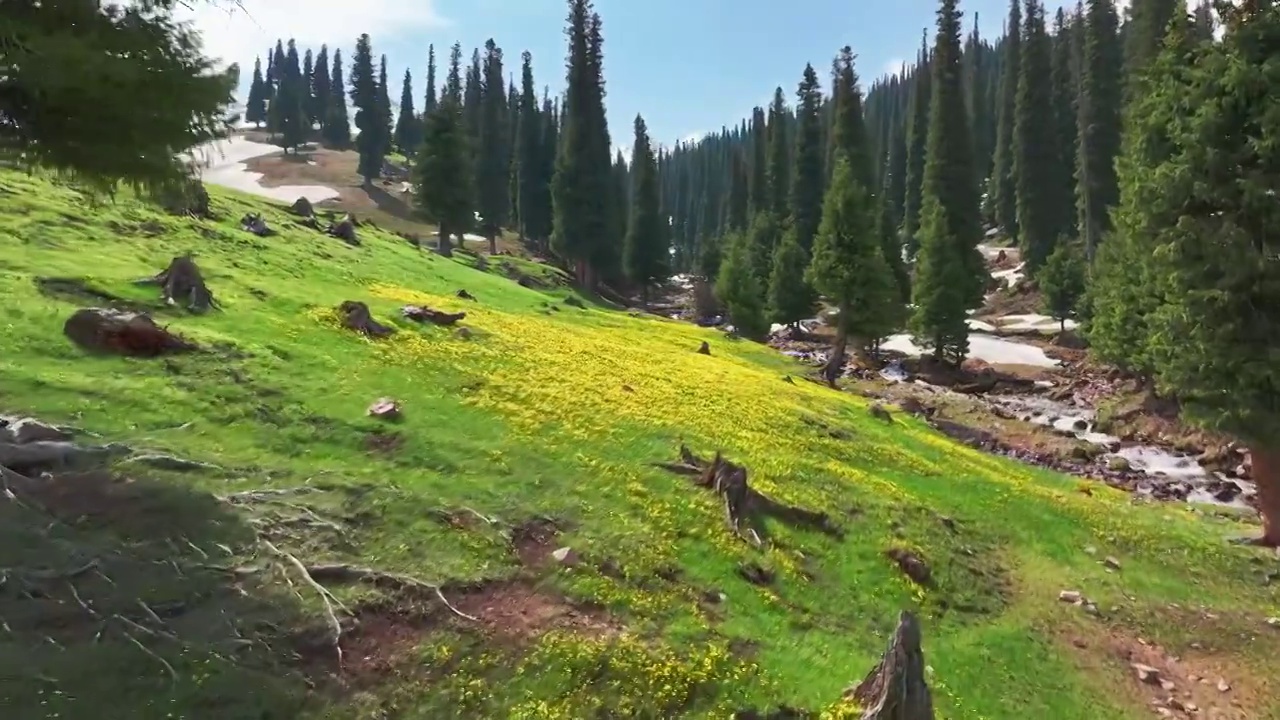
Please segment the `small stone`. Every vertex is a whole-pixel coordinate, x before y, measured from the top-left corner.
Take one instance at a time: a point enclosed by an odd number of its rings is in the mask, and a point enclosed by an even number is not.
[[[1199,641],[1194,641],[1188,646],[1192,649],[1199,650],[1203,649],[1203,645]]]
[[[1082,596],[1080,592],[1064,590],[1065,591],[1060,592],[1059,599],[1060,601],[1072,604],[1076,604],[1082,601]]]
[[[381,398],[369,406],[367,413],[371,416],[380,419],[393,420],[401,417],[401,408],[398,402],[390,398]]]
[[[1217,683],[1217,688],[1219,692],[1225,693],[1231,690],[1230,684],[1224,679],[1220,678]]]
[[[466,327],[460,327],[455,330],[455,337],[464,340],[468,340],[472,338],[473,334],[470,328]]]
[[[1131,666],[1135,671],[1138,678],[1141,682],[1154,685],[1159,684],[1161,679],[1159,669],[1151,666],[1139,663],[1135,663]]]
[[[1161,680],[1160,684],[1163,690],[1168,691],[1173,691],[1176,687],[1175,683],[1169,680]]]
[[[1121,566],[1120,562],[1116,557],[1109,556],[1104,559],[1104,565],[1108,568],[1114,570],[1120,570]]]
[[[571,547],[565,546],[553,551],[552,556],[560,564],[569,566],[576,565],[578,561],[578,557],[576,552]]]
[[[1080,649],[1087,649],[1088,645],[1083,639],[1077,638],[1072,641],[1074,646]]]
[[[1280,617],[1271,617],[1266,620],[1266,624],[1270,627],[1280,629]]]
[[[1199,711],[1199,708],[1197,704],[1188,702],[1182,704],[1184,711],[1191,713],[1195,713]]]

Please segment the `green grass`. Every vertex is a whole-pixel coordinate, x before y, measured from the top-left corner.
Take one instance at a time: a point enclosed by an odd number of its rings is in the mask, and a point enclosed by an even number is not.
[[[0,410],[73,425],[110,440],[217,464],[223,472],[180,476],[130,471],[130,482],[19,504],[0,499],[0,618],[0,701],[18,717],[181,717],[604,717],[728,717],[735,709],[789,705],[841,716],[840,693],[872,667],[902,609],[920,612],[939,717],[1086,720],[1147,716],[1141,696],[1125,691],[1123,664],[1105,678],[1074,660],[1060,633],[1123,633],[1163,641],[1176,651],[1194,640],[1168,605],[1205,606],[1258,634],[1225,650],[1224,660],[1245,668],[1280,652],[1280,633],[1267,634],[1261,618],[1275,614],[1280,595],[1258,579],[1268,556],[1224,541],[1255,528],[1172,505],[1136,505],[1119,493],[999,459],[957,445],[902,413],[888,426],[869,417],[863,398],[781,378],[803,371],[766,348],[673,321],[563,303],[570,290],[529,291],[463,253],[454,261],[421,252],[395,236],[365,228],[359,249],[292,225],[282,207],[215,191],[216,222],[170,217],[129,199],[96,206],[72,190],[27,175],[0,174]],[[319,599],[254,539],[266,527],[280,548],[310,562],[348,562],[438,583],[464,607],[471,588],[511,580],[584,606],[610,632],[563,629],[515,636],[457,619],[431,597],[388,598],[371,589],[333,588],[366,629],[348,631],[348,676],[334,682]],[[103,295],[152,309],[160,322],[200,344],[204,351],[157,361],[86,355],[61,336],[62,323],[77,306],[104,302],[41,288],[39,278],[72,278]],[[831,515],[843,537],[767,519],[763,551],[731,535],[714,495],[652,464],[672,460],[681,440],[702,455],[720,451],[749,468],[753,485],[778,501]],[[183,252],[193,252],[223,310],[200,317],[158,305],[155,289],[132,285]],[[512,529],[537,518],[553,518],[562,533],[546,550],[568,544],[582,557],[579,565],[523,567],[509,547]],[[398,334],[376,343],[339,328],[332,309],[345,300],[362,300]],[[398,319],[406,302],[466,312],[471,339]],[[280,504],[237,508],[213,496],[310,482],[324,490]],[[934,571],[928,588],[911,583],[883,554],[890,548],[912,548]],[[405,417],[393,425],[365,417],[368,404],[384,395],[402,402]],[[234,226],[247,209],[264,212],[280,235],[259,239]],[[1097,620],[1056,600],[1060,589],[1079,589],[1105,610]],[[113,616],[154,623],[140,605],[159,610],[168,636],[149,636]],[[737,569],[751,561],[777,574],[769,588],[748,584]],[[48,580],[93,558],[102,570]],[[397,632],[362,644],[362,632],[388,625]],[[1123,571],[1107,573],[1098,558],[1119,557]],[[727,596],[719,605],[701,601],[708,590]],[[483,524],[462,507],[498,520]]]

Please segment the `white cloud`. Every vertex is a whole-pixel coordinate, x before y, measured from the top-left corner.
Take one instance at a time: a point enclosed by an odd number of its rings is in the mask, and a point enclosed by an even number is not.
[[[251,75],[254,58],[263,55],[279,40],[295,39],[300,48],[318,49],[321,44],[342,48],[345,55],[349,55],[360,33],[370,33],[376,43],[427,29],[445,26],[449,23],[437,11],[433,0],[241,0],[237,3],[196,2],[192,9],[178,9],[174,15],[180,19],[192,21],[203,37],[205,54],[226,63],[239,62],[245,80]]]
[[[893,58],[885,63],[881,72],[881,77],[894,75],[901,71],[907,62],[901,58]],[[863,78],[863,84],[866,85],[868,80],[875,80],[879,78]]]

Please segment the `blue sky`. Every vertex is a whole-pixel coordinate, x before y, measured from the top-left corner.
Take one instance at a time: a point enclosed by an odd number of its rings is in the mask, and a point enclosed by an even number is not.
[[[765,0],[595,0],[604,25],[608,114],[615,144],[630,146],[632,119],[641,112],[655,138],[665,144],[714,130],[747,116],[755,105],[767,103],[778,84],[792,96],[806,62],[812,62],[825,81],[832,56],[846,43],[856,50],[864,85],[915,54],[923,27],[932,27],[937,0],[797,0],[787,3]],[[491,36],[504,50],[508,70],[518,77],[521,52],[532,52],[536,82],[556,94],[563,87],[566,3],[556,0],[243,0],[243,12],[201,8],[193,12],[210,54],[241,63],[247,83],[255,54],[261,54],[280,37],[296,37],[300,46],[318,49],[322,42],[341,49],[348,60],[358,34],[369,32],[376,54],[386,53],[398,100],[399,80],[407,66],[413,71],[416,96],[422,96],[428,44],[434,43],[442,66],[453,41],[461,41],[465,56]],[[984,36],[999,35],[1008,0],[961,0],[969,19],[978,11]]]

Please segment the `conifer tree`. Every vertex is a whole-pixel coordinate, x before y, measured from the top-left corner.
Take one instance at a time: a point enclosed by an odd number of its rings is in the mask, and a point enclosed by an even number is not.
[[[790,176],[790,155],[787,142],[787,121],[790,112],[786,104],[782,87],[777,87],[775,91],[774,97],[769,109],[768,124],[768,172],[771,195],[771,209],[777,218],[782,219],[790,217],[789,197],[791,185]]]
[[[749,180],[747,168],[741,149],[734,148],[729,152],[730,160],[728,172],[729,178],[729,190],[724,207],[724,217],[722,224],[726,231],[745,234],[748,225],[749,213]]]
[[[279,102],[279,95],[287,74],[287,63],[282,42],[278,42],[274,58],[269,69],[272,76],[268,84],[268,110],[266,124],[266,128],[274,140],[280,131],[280,125],[284,116],[283,110],[287,104]]]
[[[414,111],[414,106],[411,73],[407,68],[403,78],[399,110],[394,133],[396,146],[407,158],[411,158],[416,151],[420,142],[419,120]]]
[[[355,56],[351,65],[350,98],[356,109],[355,123],[359,133],[356,139],[356,146],[359,153],[358,172],[367,186],[380,176],[383,162],[383,142],[380,136],[382,125],[378,83],[374,68],[371,41],[367,34],[362,34],[357,41]]]
[[[312,51],[308,48],[304,52],[301,78],[302,96],[308,131],[316,124],[314,96],[312,96],[311,79],[314,71]]]
[[[822,205],[823,173],[822,118],[821,114],[822,100],[821,87],[816,73],[811,65],[807,64],[797,92],[795,150],[791,175],[790,212],[792,226],[802,247],[809,252],[821,218]]]
[[[538,184],[544,180],[541,176],[541,162],[544,122],[535,93],[531,52],[525,51],[522,56],[521,85],[518,100],[518,111],[515,136],[515,198],[517,229],[522,239],[532,236],[538,239],[545,239],[535,234],[535,229],[543,227],[536,215],[540,212]]]
[[[544,252],[550,252],[550,239],[552,235],[554,214],[553,208],[552,183],[555,171],[561,134],[560,112],[557,103],[553,103],[549,96],[544,95],[541,114],[542,138],[538,154],[538,170],[534,186],[535,192],[532,235],[540,240],[540,246]]]
[[[1198,42],[1209,42],[1213,40],[1217,25],[1214,14],[1212,0],[1200,0],[1194,9],[1191,33],[1194,40]]]
[[[1036,0],[1025,0],[1024,21],[1020,41],[1021,54],[1016,104],[1014,148],[1014,169],[1020,246],[1029,271],[1035,273],[1048,258],[1058,237],[1065,229],[1065,218],[1070,207],[1061,191],[1066,182],[1066,169],[1060,166],[1061,153],[1055,142],[1056,121],[1052,85],[1045,80],[1051,76],[1052,60],[1050,39],[1046,32],[1042,5]]]
[[[471,140],[472,153],[477,153],[480,149],[481,118],[482,110],[481,98],[483,91],[483,77],[479,49],[474,49],[471,60],[464,73],[463,118]]]
[[[312,105],[311,115],[318,124],[323,132],[329,113],[329,104],[331,95],[330,62],[327,46],[323,44],[316,56],[312,72],[309,80],[311,89]]]
[[[632,174],[630,216],[625,246],[624,267],[628,280],[640,288],[642,304],[647,307],[651,285],[666,278],[668,271],[669,247],[666,224],[661,214],[658,164],[643,118],[637,114],[634,127],[635,139],[632,154]],[[756,288],[758,295],[763,296],[763,290]]]
[[[906,304],[910,302],[911,296],[910,276],[903,257],[904,251],[899,232],[899,223],[893,213],[893,205],[889,192],[885,188],[877,202],[879,211],[876,223],[876,232],[884,259],[890,270],[899,301],[892,306],[895,311],[891,326],[898,327],[905,319]],[[884,179],[886,188],[892,184],[892,178],[886,175]]]
[[[461,56],[462,52],[460,43],[455,43],[451,48],[449,68],[447,72],[445,85],[441,100],[442,104],[445,97],[453,99],[461,109],[464,101],[461,73]]]
[[[1126,97],[1131,97],[1146,68],[1158,54],[1165,38],[1169,23],[1176,13],[1185,12],[1186,6],[1185,0],[1131,0],[1129,8],[1129,20],[1125,23],[1123,48]]]
[[[380,156],[384,157],[391,152],[394,138],[392,106],[390,99],[390,90],[387,69],[387,59],[385,54],[381,56],[377,90],[377,102],[379,126],[378,131],[378,137],[380,144]]]
[[[270,110],[271,124],[275,133],[275,141],[287,152],[289,148],[297,149],[305,140],[309,128],[306,120],[305,101],[306,83],[302,75],[295,42],[291,39],[288,44],[288,51],[283,62],[277,60],[276,69],[279,78],[278,89]]]
[[[774,254],[781,240],[782,229],[780,221],[772,212],[766,209],[756,213],[747,232],[747,236],[752,252],[752,262],[753,270],[763,291],[769,291]]]
[[[997,134],[992,177],[989,189],[997,225],[1013,240],[1018,241],[1020,231],[1017,212],[1016,139],[1017,100],[1023,55],[1021,44],[1023,30],[1020,0],[1010,0],[1010,8],[1005,30],[1003,69],[1000,83]],[[1032,81],[1045,82],[1047,77],[1040,77]]]
[[[745,233],[733,232],[722,238],[726,248],[715,286],[716,296],[724,306],[736,333],[748,339],[763,340],[767,334],[769,327],[763,300],[763,292],[752,267],[752,251]]]
[[[1057,245],[1038,274],[1037,281],[1044,298],[1045,310],[1052,317],[1060,321],[1060,329],[1065,332],[1065,322],[1074,315],[1078,304],[1085,291],[1085,267],[1082,255],[1075,243],[1064,241]]]
[[[942,0],[938,15],[938,27],[931,63],[933,73],[929,132],[921,214],[920,249],[913,292],[915,310],[909,327],[919,344],[932,348],[936,359],[959,363],[968,353],[967,310],[981,305],[987,272],[983,258],[976,248],[982,234],[970,139],[960,73],[960,17],[955,0]]]
[[[483,140],[478,151],[477,183],[482,232],[488,238],[490,254],[497,253],[496,239],[509,218],[510,204],[510,158],[509,119],[505,88],[502,51],[491,38],[485,45],[481,93],[480,136]]]
[[[424,118],[434,110],[437,105],[437,93],[436,60],[434,44],[430,44],[428,51],[428,59],[425,83],[425,90],[423,108],[423,114]]]
[[[773,322],[794,326],[800,321],[812,315],[816,300],[812,289],[805,276],[810,260],[810,255],[801,244],[794,227],[790,227],[783,234],[773,256],[768,287],[768,313]]]
[[[1055,129],[1054,145],[1058,152],[1055,167],[1058,177],[1054,185],[1054,206],[1058,223],[1057,234],[1072,238],[1078,235],[1077,229],[1075,165],[1077,141],[1076,121],[1077,117],[1076,99],[1079,91],[1076,75],[1076,38],[1079,28],[1068,22],[1064,8],[1059,8],[1055,17],[1054,26],[1052,67],[1053,109]]]
[[[1086,258],[1092,261],[1101,238],[1110,228],[1109,212],[1119,196],[1114,160],[1120,148],[1121,61],[1122,57],[1117,31],[1118,19],[1113,0],[1087,0],[1087,9],[1084,21],[1084,55],[1082,59],[1080,89],[1078,100],[1077,208],[1079,233],[1085,241]]]
[[[927,153],[931,95],[931,75],[928,52],[923,40],[914,75],[910,100],[906,147],[905,183],[902,228],[902,233],[909,257],[914,259],[919,249],[919,232],[923,182]]]
[[[266,119],[267,113],[267,94],[266,85],[263,77],[260,57],[255,60],[255,64],[245,110],[245,121],[254,123],[259,128]]]
[[[752,215],[771,209],[769,198],[770,194],[768,170],[768,136],[765,109],[756,106],[753,110],[750,130],[751,152],[749,194],[749,208]]]
[[[332,62],[332,70],[329,76],[330,82],[329,96],[327,101],[323,135],[325,143],[331,147],[344,149],[350,145],[350,123],[347,108],[346,90],[340,49],[335,49]]]
[[[428,221],[436,223],[439,228],[439,253],[447,257],[452,255],[451,237],[465,232],[471,225],[474,209],[473,179],[467,133],[464,128],[460,105],[453,97],[447,95],[437,109],[424,119],[424,138],[415,166],[416,206]]]

